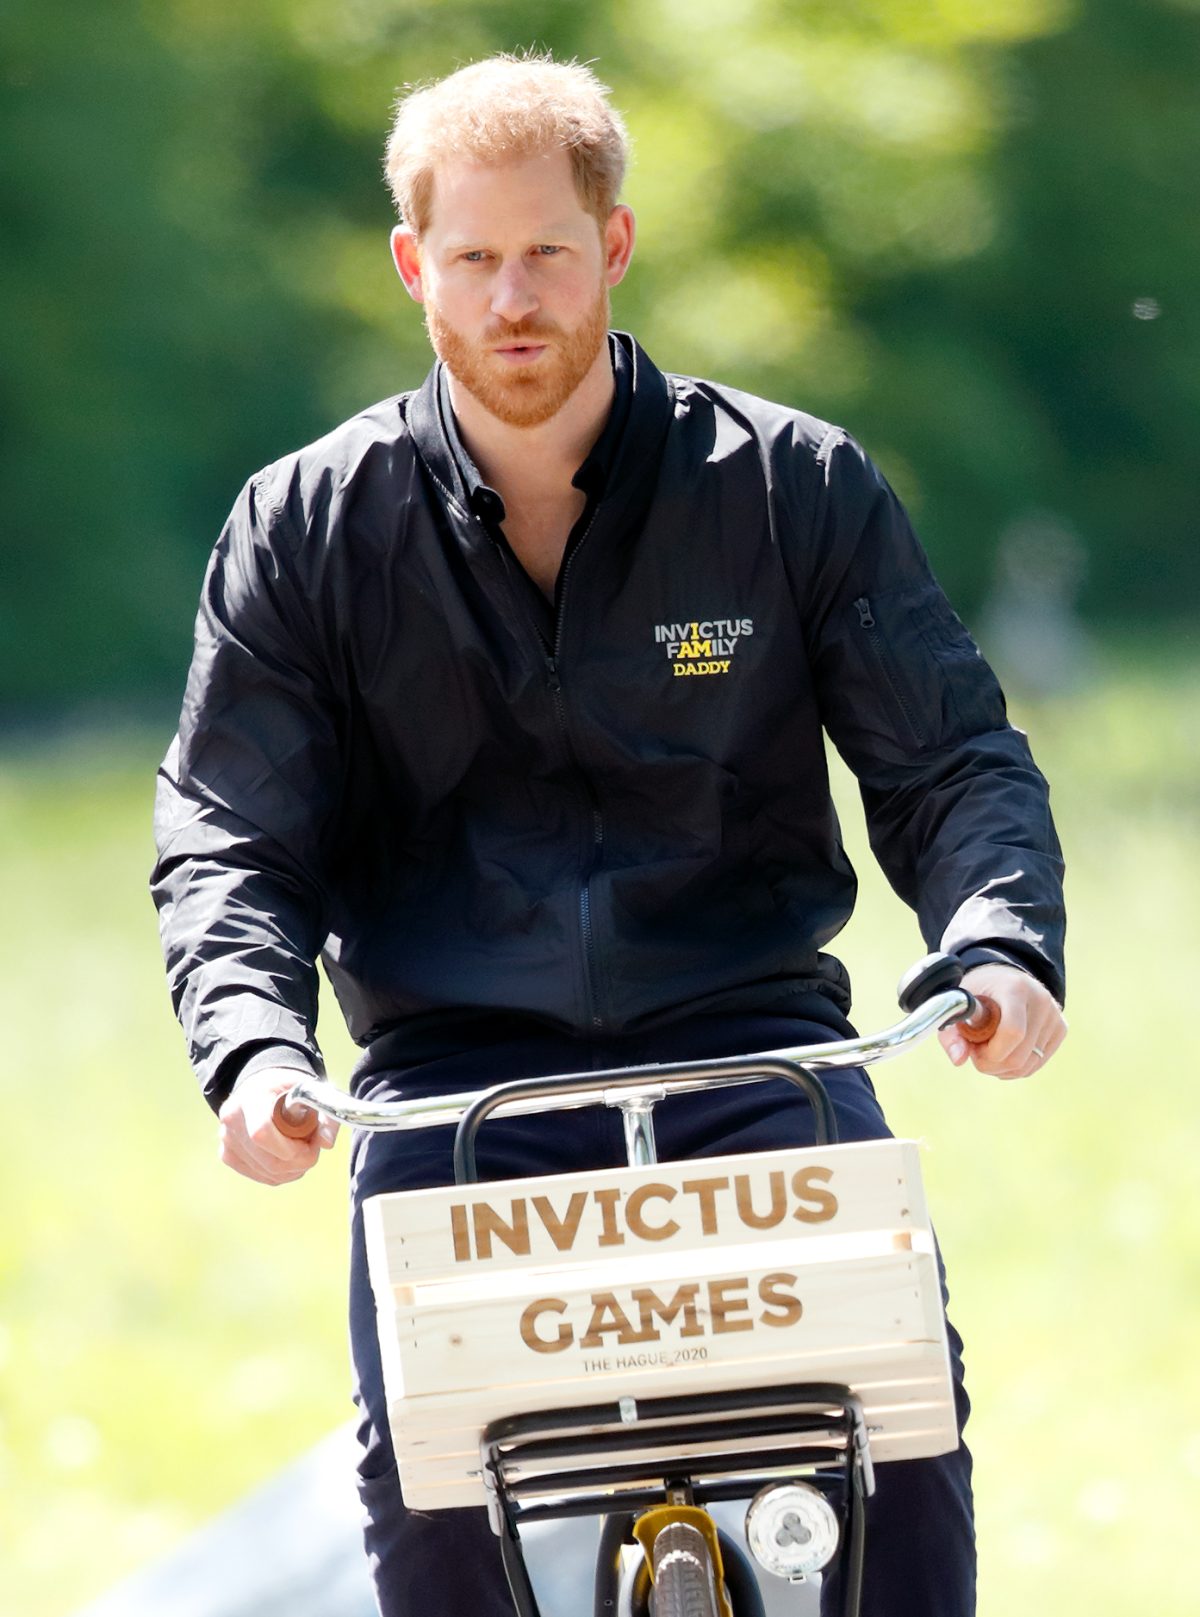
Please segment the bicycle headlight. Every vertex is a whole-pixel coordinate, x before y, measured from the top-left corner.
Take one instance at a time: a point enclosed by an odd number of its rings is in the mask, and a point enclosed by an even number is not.
[[[783,1578],[801,1579],[821,1569],[831,1561],[838,1546],[839,1528],[836,1513],[822,1492],[809,1484],[793,1483],[766,1487],[750,1502],[746,1519],[747,1539],[755,1559],[767,1571]]]

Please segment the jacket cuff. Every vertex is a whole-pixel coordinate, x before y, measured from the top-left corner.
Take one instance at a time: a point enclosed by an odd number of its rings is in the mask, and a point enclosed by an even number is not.
[[[312,1052],[290,1043],[251,1044],[234,1052],[222,1063],[217,1080],[206,1092],[206,1098],[214,1111],[218,1111],[228,1097],[245,1078],[258,1071],[273,1067],[295,1070],[298,1075],[324,1077],[323,1063]]]
[[[964,971],[986,964],[997,964],[1022,970],[1036,979],[1052,994],[1059,1006],[1063,1005],[1065,995],[1063,982],[1052,971],[1047,961],[1039,957],[1032,958],[1015,946],[1007,947],[988,943],[955,950],[956,956],[962,963]]]

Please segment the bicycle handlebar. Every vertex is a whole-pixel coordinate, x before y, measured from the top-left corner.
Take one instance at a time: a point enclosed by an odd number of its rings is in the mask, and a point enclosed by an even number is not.
[[[641,1092],[692,1092],[718,1086],[757,1082],[769,1077],[788,1077],[804,1087],[806,1074],[871,1064],[903,1053],[948,1023],[957,1022],[970,1043],[987,1042],[996,1028],[999,1013],[994,1003],[955,986],[933,994],[892,1027],[867,1037],[753,1053],[736,1059],[659,1064],[557,1075],[523,1085],[527,1093],[510,1098],[493,1098],[502,1086],[395,1101],[359,1100],[321,1077],[304,1075],[277,1101],[273,1118],[280,1131],[294,1138],[310,1138],[323,1114],[349,1126],[376,1131],[395,1131],[460,1123],[467,1114],[511,1116],[600,1104],[612,1106],[628,1104]],[[761,1063],[767,1071],[755,1071],[755,1063]]]

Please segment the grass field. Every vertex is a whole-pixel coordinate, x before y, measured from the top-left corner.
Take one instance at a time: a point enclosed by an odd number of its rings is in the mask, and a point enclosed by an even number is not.
[[[166,738],[124,734],[0,753],[0,875],[7,923],[0,985],[5,1153],[0,1185],[0,1542],[5,1610],[17,1617],[61,1617],[297,1454],[348,1413],[343,1321],[345,1142],[310,1180],[274,1193],[240,1180],[217,1164],[212,1119],[197,1097],[169,1011],[147,890],[153,764]],[[927,1141],[926,1178],[950,1275],[954,1316],[967,1341],[977,1475],[983,1617],[1087,1610],[1090,1617],[1184,1617],[1197,1609],[1189,1554],[1200,1497],[1200,1110],[1190,1006],[1200,972],[1199,666],[1168,658],[1113,664],[1088,693],[1018,713],[1051,780],[1070,873],[1070,1041],[1042,1078],[1012,1085],[955,1072],[932,1050],[883,1071],[878,1084],[895,1130]],[[864,892],[842,952],[855,976],[860,1026],[892,1019],[894,978],[922,948],[913,924],[871,864],[845,779],[843,816]],[[321,1030],[333,1071],[346,1071],[350,1047],[335,1026]]]

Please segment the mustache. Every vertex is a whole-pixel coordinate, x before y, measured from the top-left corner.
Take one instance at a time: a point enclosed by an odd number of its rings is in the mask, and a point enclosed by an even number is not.
[[[482,339],[485,345],[494,346],[533,341],[559,335],[559,328],[555,322],[534,316],[515,322],[487,328]]]

